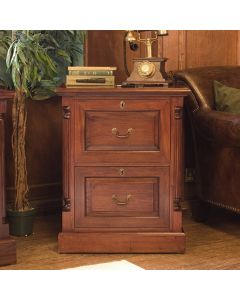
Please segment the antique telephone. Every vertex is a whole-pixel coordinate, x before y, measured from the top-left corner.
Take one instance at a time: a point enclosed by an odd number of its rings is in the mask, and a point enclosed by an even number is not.
[[[163,36],[168,35],[167,31],[165,30],[151,31],[153,32],[153,36],[145,38],[140,37],[143,30],[139,31],[129,31],[125,34],[124,43],[124,63],[127,75],[130,76],[122,84],[123,87],[129,87],[136,86],[134,87],[149,86],[168,86],[170,82],[167,75],[165,71],[165,63],[167,60],[167,58],[157,57],[152,57],[152,44],[158,40],[158,36]],[[143,58],[132,59],[134,63],[133,70],[130,75],[127,68],[126,57],[126,46],[127,42],[132,51],[136,51],[139,47],[139,43],[145,43],[146,47],[147,56]]]

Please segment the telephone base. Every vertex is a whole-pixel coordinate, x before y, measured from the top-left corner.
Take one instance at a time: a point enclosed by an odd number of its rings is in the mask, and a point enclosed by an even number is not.
[[[155,82],[157,83],[152,82],[148,82],[146,83],[141,81],[139,82],[124,81],[126,82],[123,82],[121,86],[124,88],[135,88],[152,87],[168,87],[171,83],[170,81],[162,82]]]

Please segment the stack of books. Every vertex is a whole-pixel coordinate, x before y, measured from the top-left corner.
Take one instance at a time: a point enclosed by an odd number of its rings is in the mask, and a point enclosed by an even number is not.
[[[68,67],[68,74],[66,77],[66,87],[85,87],[92,86],[109,87],[113,87],[115,84],[115,80],[114,71],[118,68],[114,67],[105,67],[85,66],[72,66]]]

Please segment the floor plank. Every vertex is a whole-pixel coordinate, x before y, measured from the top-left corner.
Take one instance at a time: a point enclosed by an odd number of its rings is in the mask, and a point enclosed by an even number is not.
[[[221,215],[216,218],[211,218],[206,224],[198,223],[193,221],[189,212],[185,212],[184,217],[184,228],[187,238],[186,254],[58,254],[57,249],[57,234],[61,229],[61,220],[59,215],[51,215],[37,218],[33,235],[26,238],[24,237],[16,238],[17,248],[17,264],[3,267],[0,267],[0,270],[56,270],[106,262],[123,259],[135,264],[147,270],[210,270],[240,270],[240,216]]]

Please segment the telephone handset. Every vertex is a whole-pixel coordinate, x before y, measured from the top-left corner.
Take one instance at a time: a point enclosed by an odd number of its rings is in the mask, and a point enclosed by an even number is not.
[[[126,72],[128,77],[125,82],[121,85],[126,87],[130,86],[134,86],[138,87],[147,86],[167,86],[170,82],[167,75],[165,71],[165,63],[167,60],[167,58],[156,57],[152,57],[152,43],[157,40],[159,35],[162,36],[167,35],[167,30],[161,30],[157,31],[154,31],[154,36],[149,38],[141,38],[141,31],[136,31],[136,32],[130,31],[126,32],[124,38],[124,64]],[[134,59],[133,60],[134,63],[133,70],[130,75],[127,67],[126,54],[126,50],[127,42],[131,50],[135,51],[139,48],[138,43],[145,43],[147,50],[147,57]],[[137,32],[137,36],[135,36]]]

